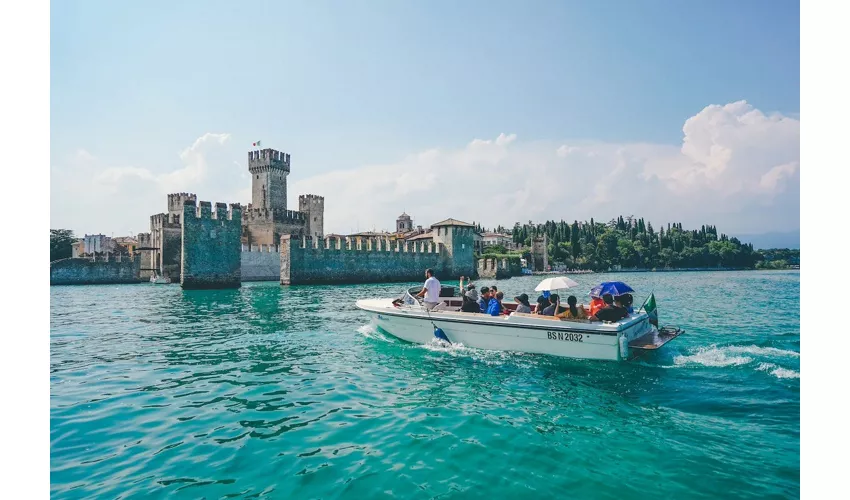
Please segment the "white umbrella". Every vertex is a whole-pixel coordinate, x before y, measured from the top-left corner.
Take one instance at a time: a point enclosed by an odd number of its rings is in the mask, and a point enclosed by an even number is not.
[[[547,291],[570,288],[572,287],[579,286],[579,284],[573,280],[567,277],[554,277],[545,279],[538,284],[534,291]]]

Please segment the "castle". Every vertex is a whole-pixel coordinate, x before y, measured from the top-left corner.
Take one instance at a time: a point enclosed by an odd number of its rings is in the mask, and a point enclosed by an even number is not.
[[[248,152],[248,168],[252,181],[252,199],[246,208],[239,206],[241,213],[241,242],[244,249],[263,248],[276,251],[281,235],[291,235],[298,237],[322,238],[324,234],[324,197],[308,194],[299,196],[299,211],[287,210],[287,177],[290,172],[290,154],[269,148]],[[167,212],[150,216],[150,234],[144,233],[138,235],[142,257],[142,277],[149,276],[151,272],[174,279],[181,275],[184,205],[197,205],[196,194],[182,192],[167,195]]]

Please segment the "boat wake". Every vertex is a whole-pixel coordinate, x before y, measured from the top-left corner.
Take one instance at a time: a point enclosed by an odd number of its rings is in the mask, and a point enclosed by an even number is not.
[[[708,346],[698,348],[690,354],[675,356],[673,360],[673,367],[701,366],[712,367],[753,366],[756,370],[766,372],[780,379],[801,378],[798,370],[781,366],[779,360],[788,360],[800,357],[800,352],[785,350],[772,347],[762,347],[754,345],[738,346],[731,346]]]
[[[378,330],[373,324],[369,323],[370,324],[363,325],[357,328],[357,332],[361,334],[367,338],[378,340],[386,342],[390,342],[393,340]]]
[[[492,366],[499,366],[507,364],[521,368],[527,368],[535,365],[534,358],[532,354],[510,351],[489,350],[465,346],[461,343],[448,343],[440,339],[435,338],[426,344],[416,344],[415,347],[437,353],[445,354],[453,357],[470,359],[470,360]]]

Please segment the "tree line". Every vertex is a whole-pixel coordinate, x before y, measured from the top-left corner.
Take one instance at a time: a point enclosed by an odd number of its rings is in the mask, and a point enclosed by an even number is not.
[[[619,216],[606,223],[593,220],[580,222],[576,220],[572,222],[550,220],[539,224],[526,224],[516,223],[510,232],[514,243],[530,248],[533,239],[546,235],[548,240],[549,263],[565,265],[569,268],[601,271],[616,267],[653,269],[658,268],[784,268],[794,264],[793,256],[778,250],[756,252],[752,245],[721,233],[712,225],[704,225],[697,229],[685,229],[681,223],[668,223],[666,227],[654,228],[651,223],[641,218]],[[799,265],[799,250],[796,254],[796,265]]]
[[[565,265],[569,268],[602,271],[617,266],[624,268],[711,268],[716,267],[774,269],[785,269],[791,266],[799,266],[799,249],[777,249],[754,251],[752,245],[718,232],[716,226],[704,225],[699,229],[685,230],[681,223],[671,223],[657,231],[642,218],[625,217],[621,216],[606,223],[595,222],[593,218],[588,222],[547,221],[541,224],[516,224],[510,231],[500,226],[493,231],[511,235],[514,243],[529,248],[533,239],[547,235],[550,263]],[[50,229],[50,260],[54,261],[72,256],[72,246],[76,239],[72,231],[64,229]],[[492,246],[484,249],[485,255],[530,258],[528,250],[508,252],[503,246]],[[487,230],[475,223],[476,229],[482,233]],[[119,253],[123,248],[115,248]]]

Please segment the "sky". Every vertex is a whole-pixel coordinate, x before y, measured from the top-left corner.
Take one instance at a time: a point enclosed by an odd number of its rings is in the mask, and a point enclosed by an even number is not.
[[[165,211],[168,192],[193,192],[202,200],[248,203],[251,197],[246,157],[253,141],[292,154],[287,205],[296,209],[298,194],[324,195],[326,233],[392,228],[402,210],[423,226],[450,217],[491,227],[522,221],[610,219],[619,215],[643,216],[657,225],[680,221],[687,228],[711,223],[727,234],[754,234],[800,230],[800,58],[799,3],[784,0],[735,2],[628,1],[578,2],[437,1],[425,2],[242,2],[205,1],[128,3],[87,0],[51,4],[51,155],[51,228],[71,228],[75,233],[132,234],[149,230],[149,215]]]

